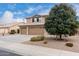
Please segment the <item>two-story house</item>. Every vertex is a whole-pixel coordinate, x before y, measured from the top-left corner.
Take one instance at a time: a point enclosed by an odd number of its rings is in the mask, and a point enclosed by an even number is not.
[[[20,30],[21,34],[32,35],[47,35],[47,33],[44,27],[45,21],[45,17],[46,19],[47,15],[34,15],[34,16],[26,18],[26,23],[25,24],[21,24],[20,26]]]

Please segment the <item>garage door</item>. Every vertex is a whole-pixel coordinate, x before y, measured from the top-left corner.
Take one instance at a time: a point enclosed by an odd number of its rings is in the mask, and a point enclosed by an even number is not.
[[[21,34],[27,34],[27,30],[26,26],[21,26],[20,28]]]
[[[28,34],[31,35],[43,35],[44,34],[44,30],[43,26],[39,25],[32,25],[34,26],[29,26]]]
[[[26,29],[21,29],[21,34],[26,34]]]

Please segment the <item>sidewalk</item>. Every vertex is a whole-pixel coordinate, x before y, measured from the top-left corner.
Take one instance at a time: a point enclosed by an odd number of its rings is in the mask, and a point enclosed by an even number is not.
[[[79,53],[71,52],[69,51],[65,51],[54,49],[44,47],[31,45],[26,45],[18,43],[12,43],[8,42],[0,41],[0,47],[7,49],[7,51],[8,51],[18,54],[25,56],[78,56],[79,54]]]

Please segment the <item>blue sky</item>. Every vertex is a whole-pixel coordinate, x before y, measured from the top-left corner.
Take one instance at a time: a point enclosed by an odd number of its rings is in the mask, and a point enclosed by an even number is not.
[[[28,3],[26,4],[22,3],[24,4],[20,3],[18,4],[0,4],[0,17],[4,15],[3,14],[7,11],[9,11],[13,13],[15,19],[16,18],[24,18],[28,16],[30,16],[41,13],[48,13],[51,7],[55,5],[53,4],[47,4],[49,3],[43,4],[45,3],[42,4],[38,3],[40,4],[36,3],[30,3],[32,4]]]
[[[51,3],[3,3],[1,4],[0,5],[0,22],[8,21],[12,22],[11,21],[19,19],[21,19],[21,20],[25,18],[29,16],[32,16],[36,14],[48,14],[50,10],[55,4]],[[72,4],[76,10],[77,14],[78,17],[79,15],[79,4]],[[7,20],[5,20],[6,18]],[[10,20],[8,20],[8,19],[9,19]],[[19,20],[19,21],[20,21],[20,20]]]

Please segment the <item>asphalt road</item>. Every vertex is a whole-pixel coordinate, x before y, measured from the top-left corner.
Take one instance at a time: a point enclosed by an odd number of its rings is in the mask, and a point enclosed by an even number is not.
[[[0,56],[22,56],[17,54],[7,51],[5,50],[7,49],[0,48]]]

